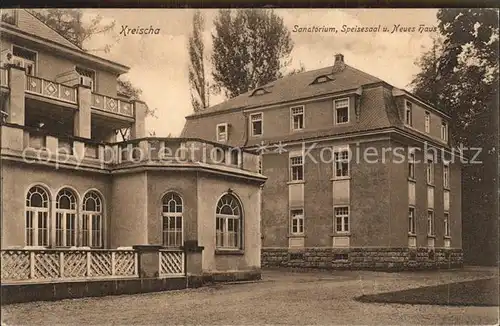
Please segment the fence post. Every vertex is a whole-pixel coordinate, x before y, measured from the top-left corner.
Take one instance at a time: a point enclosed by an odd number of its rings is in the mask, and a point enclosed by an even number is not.
[[[34,279],[35,269],[35,255],[34,251],[30,251],[29,253],[30,261],[30,279]]]
[[[59,254],[60,268],[60,278],[63,278],[64,276],[64,252],[60,252]]]
[[[87,277],[90,277],[91,275],[91,251],[87,251]]]
[[[159,267],[160,260],[159,258],[160,252],[159,250],[164,247],[158,245],[134,245],[133,248],[137,253],[138,258],[137,259],[138,264],[136,265],[138,269],[138,273],[140,278],[155,278],[159,277]]]
[[[111,254],[111,275],[114,276],[115,274],[115,267],[116,263],[115,258],[115,253],[114,250]]]

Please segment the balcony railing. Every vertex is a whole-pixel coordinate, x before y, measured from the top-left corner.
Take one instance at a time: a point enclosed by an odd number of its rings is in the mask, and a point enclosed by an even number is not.
[[[74,248],[64,249],[7,249],[1,250],[1,277],[2,283],[19,282],[39,282],[84,280],[96,280],[114,278],[122,278],[139,277],[138,252],[132,248],[108,250],[104,249]],[[162,249],[159,253],[159,265],[158,276],[163,277],[172,277],[185,276],[185,255],[183,251],[174,249]]]
[[[77,88],[61,84],[48,80],[38,77],[26,75],[26,92],[35,94],[75,104],[77,103]]]
[[[243,170],[255,173],[259,171],[259,157],[253,153],[229,146],[191,138],[144,138],[114,143],[99,142],[83,138],[50,134],[45,131],[36,128],[5,123],[2,127],[2,153],[21,157],[35,163],[42,153],[46,162],[72,164],[94,168],[103,169],[113,168],[118,165],[125,167],[130,166],[149,164],[157,166],[197,166],[205,168],[211,167],[232,172]]]
[[[8,87],[8,70],[4,68],[0,68],[0,86]]]
[[[137,253],[133,250],[110,250],[80,249],[9,249],[1,251],[1,274],[2,282],[19,281],[46,281],[80,279],[98,279],[118,277],[134,277],[138,276]]]
[[[110,97],[95,93],[92,93],[92,102],[91,106],[96,109],[110,112],[127,116],[133,117],[133,110],[132,105],[130,102]]]

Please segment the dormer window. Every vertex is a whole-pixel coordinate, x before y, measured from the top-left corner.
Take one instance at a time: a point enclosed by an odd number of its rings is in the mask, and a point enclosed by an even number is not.
[[[412,103],[408,101],[405,101],[405,124],[409,126],[412,126]]]
[[[341,99],[337,100],[334,101],[334,105],[335,113],[334,112],[335,118],[335,123],[338,124],[344,124],[349,122],[349,100],[350,99],[346,98],[345,99]]]
[[[1,20],[2,22],[13,25],[17,25],[17,19],[16,10],[14,9],[2,9]]]
[[[269,91],[262,87],[263,88],[258,88],[253,91],[250,96],[258,96],[263,95],[271,92]]]
[[[335,79],[327,75],[321,75],[323,76],[318,76],[313,82],[312,84],[318,84],[332,81]]]
[[[78,82],[82,85],[90,87],[93,91],[95,91],[96,79],[96,75],[95,71],[90,69],[79,67],[78,66],[74,68],[80,76],[80,81]]]
[[[217,141],[220,142],[227,142],[228,138],[228,124],[226,123],[222,123],[217,125]]]
[[[37,53],[28,49],[14,45],[12,49],[12,55],[13,53],[12,62],[13,64],[20,67],[25,68],[26,73],[27,75],[36,76],[36,69]]]

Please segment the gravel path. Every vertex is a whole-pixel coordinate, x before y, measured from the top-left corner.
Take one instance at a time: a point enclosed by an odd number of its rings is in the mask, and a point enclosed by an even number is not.
[[[107,324],[124,325],[181,324],[311,324],[356,324],[385,325],[418,324],[422,325],[439,324],[498,324],[498,307],[458,307],[423,305],[377,304],[356,302],[353,298],[363,294],[371,294],[469,280],[498,277],[495,269],[466,269],[455,271],[408,273],[355,272],[326,272],[294,273],[279,271],[266,271],[263,275],[263,281],[254,283],[218,285],[196,289],[125,296],[115,296],[9,305],[2,307],[2,322],[8,325],[32,325],[36,324],[53,325]]]

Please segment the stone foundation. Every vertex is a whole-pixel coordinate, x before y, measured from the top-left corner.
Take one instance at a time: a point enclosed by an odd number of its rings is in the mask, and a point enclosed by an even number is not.
[[[261,252],[261,263],[263,268],[319,269],[336,270],[380,270],[389,271],[438,269],[459,268],[463,266],[463,256],[462,249],[428,248],[352,248],[306,248],[300,249],[278,248],[263,248]]]

